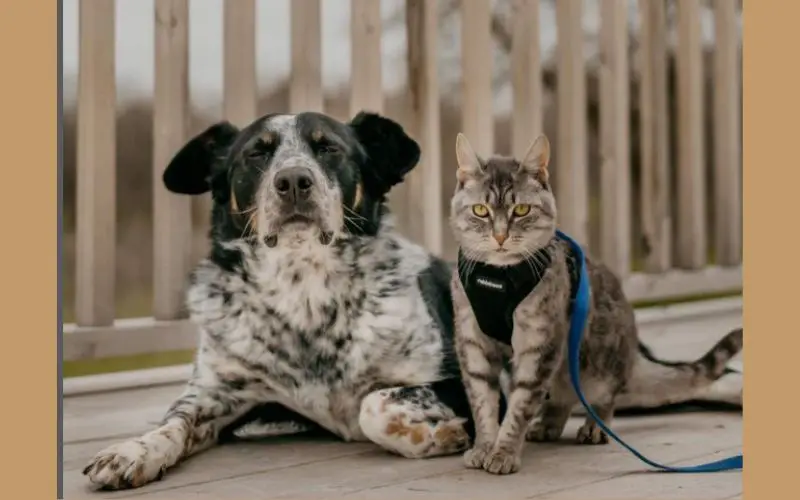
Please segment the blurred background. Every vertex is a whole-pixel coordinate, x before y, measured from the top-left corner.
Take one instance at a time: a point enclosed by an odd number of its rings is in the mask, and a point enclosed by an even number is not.
[[[208,198],[190,200],[164,193],[159,172],[184,141],[223,117],[241,125],[264,113],[319,110],[344,120],[365,106],[402,122],[423,147],[422,164],[391,197],[401,230],[436,253],[452,258],[455,249],[444,219],[454,184],[454,135],[464,130],[480,153],[518,154],[542,130],[554,146],[551,169],[564,227],[621,273],[630,296],[640,305],[739,294],[741,286],[741,0],[371,0],[63,0],[64,177],[63,300],[65,331],[65,376],[183,363],[190,359],[193,333],[185,324],[180,299],[186,273],[206,250]]]

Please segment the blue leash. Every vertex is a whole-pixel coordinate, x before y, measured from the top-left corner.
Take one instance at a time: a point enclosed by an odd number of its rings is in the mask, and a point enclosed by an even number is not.
[[[573,387],[581,403],[585,408],[588,414],[595,420],[597,424],[606,434],[628,450],[642,461],[650,466],[665,472],[714,472],[732,470],[741,470],[743,466],[743,458],[742,454],[730,457],[717,461],[693,466],[677,467],[663,465],[647,458],[631,446],[626,443],[604,424],[588,403],[580,387],[579,360],[580,346],[584,329],[586,325],[589,309],[590,293],[589,280],[585,264],[585,257],[580,245],[561,231],[557,231],[557,236],[570,244],[576,255],[579,267],[579,279],[576,297],[573,306],[568,341],[568,353],[569,373]]]

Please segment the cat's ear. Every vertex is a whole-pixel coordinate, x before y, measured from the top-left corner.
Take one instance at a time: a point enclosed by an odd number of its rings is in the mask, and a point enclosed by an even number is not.
[[[467,178],[476,176],[482,172],[483,168],[480,159],[473,149],[465,135],[459,132],[456,138],[456,157],[458,165],[457,174],[458,181],[463,183]]]
[[[527,172],[539,181],[543,185],[547,184],[549,177],[548,167],[550,158],[550,143],[546,136],[542,134],[535,139],[527,151],[522,160],[519,168]]]

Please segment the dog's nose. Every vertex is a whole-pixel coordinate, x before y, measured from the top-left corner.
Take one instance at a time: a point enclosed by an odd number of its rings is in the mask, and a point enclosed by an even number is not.
[[[314,184],[313,178],[309,169],[305,167],[290,167],[279,172],[274,179],[274,185],[276,190],[280,196],[295,201],[307,198]]]

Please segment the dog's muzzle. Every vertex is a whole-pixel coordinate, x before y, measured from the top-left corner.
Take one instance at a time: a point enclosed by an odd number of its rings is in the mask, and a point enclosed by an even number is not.
[[[312,195],[317,188],[313,172],[307,166],[291,166],[283,169],[276,174],[273,180],[273,188],[279,199],[281,216],[280,227],[293,223],[315,224],[321,227],[319,239],[322,244],[327,245],[332,241],[333,233],[324,229],[320,221],[319,209]],[[265,237],[265,243],[270,247],[277,246],[278,236],[276,232]]]
[[[295,205],[308,199],[314,187],[314,180],[312,172],[306,167],[290,167],[282,170],[274,177],[274,187],[277,193],[284,203]]]

